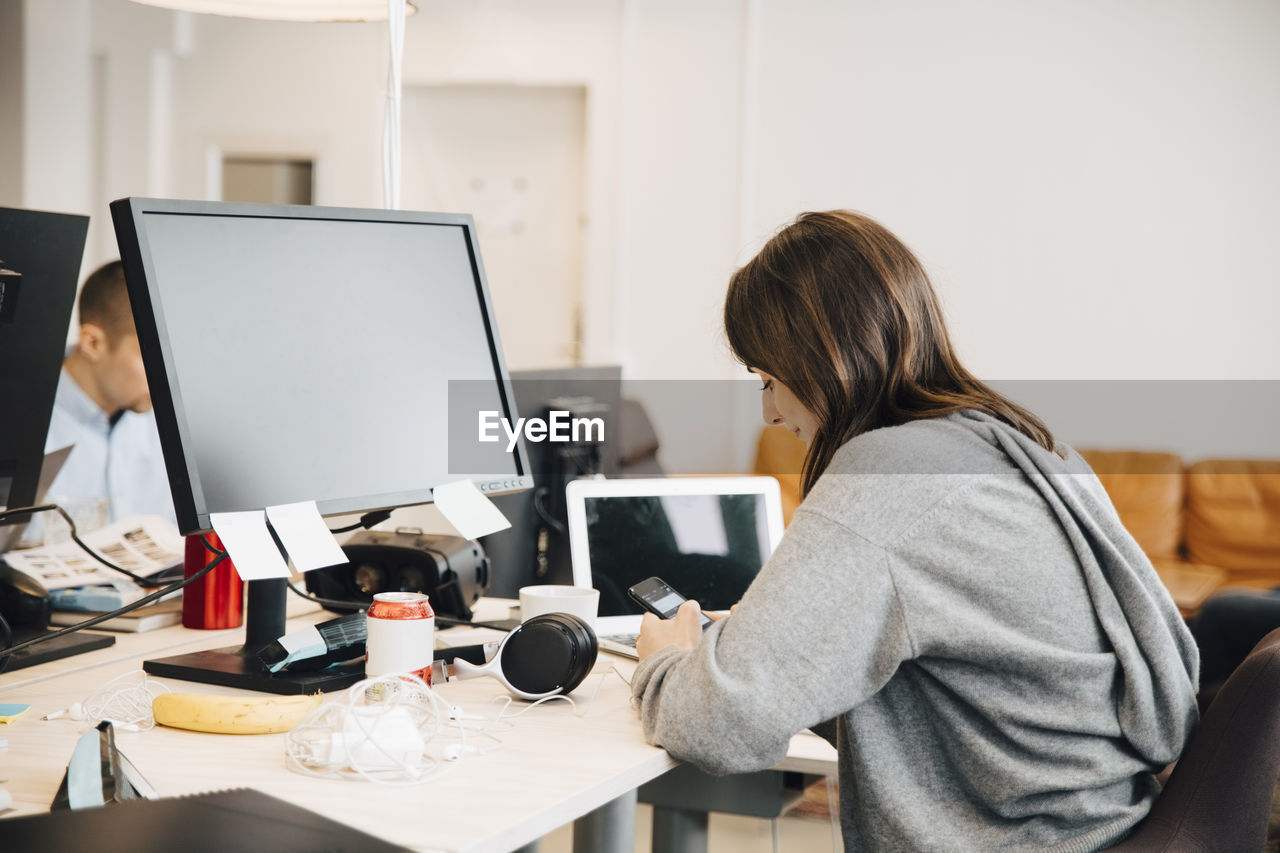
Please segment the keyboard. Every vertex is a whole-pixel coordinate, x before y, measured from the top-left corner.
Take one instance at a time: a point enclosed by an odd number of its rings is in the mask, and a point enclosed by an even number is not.
[[[638,654],[635,647],[638,635],[634,633],[602,635],[598,639],[599,647],[603,650],[623,656],[638,659]]]

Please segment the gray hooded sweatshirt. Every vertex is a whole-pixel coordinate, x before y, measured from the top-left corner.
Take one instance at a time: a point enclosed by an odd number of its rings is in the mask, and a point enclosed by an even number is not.
[[[784,757],[791,734],[812,727],[835,745],[839,754],[840,809],[846,850],[992,851],[997,850],[1092,851],[1117,842],[1147,813],[1158,789],[1152,773],[1177,757],[1196,722],[1197,649],[1148,559],[1122,525],[1096,477],[1073,450],[1062,459],[989,415],[968,412],[864,433],[841,447],[796,514],[785,536],[731,616],[708,629],[696,649],[664,648],[639,664],[632,685],[648,740],[715,774],[765,769]]]

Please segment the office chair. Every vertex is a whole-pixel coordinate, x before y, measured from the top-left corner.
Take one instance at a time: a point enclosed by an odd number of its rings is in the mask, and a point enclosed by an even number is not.
[[[1125,841],[1109,849],[1113,853],[1208,853],[1212,851],[1260,851],[1264,847],[1270,808],[1280,766],[1280,628],[1264,637],[1224,684],[1202,718],[1152,810]]]

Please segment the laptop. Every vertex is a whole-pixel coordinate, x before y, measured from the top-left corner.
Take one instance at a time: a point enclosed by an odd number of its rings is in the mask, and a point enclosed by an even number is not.
[[[37,484],[36,496],[33,505],[40,505],[44,503],[48,490],[69,456],[74,445],[67,446],[45,453]],[[44,520],[37,516],[32,518],[31,522],[0,527],[0,555],[20,544],[24,535],[29,529],[37,528],[37,533]]]
[[[651,576],[659,576],[687,598],[696,599],[705,610],[726,610],[738,602],[782,537],[783,525],[779,485],[773,477],[683,477],[652,479],[585,479],[569,482],[565,495],[574,585],[600,589],[600,599],[596,630],[602,649],[635,658],[634,640],[644,613],[627,593],[629,587]]]

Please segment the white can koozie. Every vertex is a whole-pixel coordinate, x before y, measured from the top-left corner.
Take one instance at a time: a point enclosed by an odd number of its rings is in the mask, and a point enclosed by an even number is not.
[[[367,613],[367,639],[366,676],[373,677],[395,673],[410,673],[430,684],[434,650],[434,613],[425,594],[404,592],[377,593]]]

